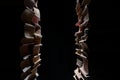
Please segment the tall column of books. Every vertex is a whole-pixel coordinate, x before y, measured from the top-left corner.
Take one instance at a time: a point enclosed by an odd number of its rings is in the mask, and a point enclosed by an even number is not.
[[[22,14],[21,17],[22,20],[24,24],[24,36],[21,41],[20,52],[22,59],[21,64],[20,62],[21,72],[22,70],[21,75],[21,80],[36,80],[39,75],[38,76],[37,70],[40,65],[40,60],[41,62],[40,55],[40,49],[42,36],[41,33],[41,26],[39,25],[40,17],[40,11],[37,6],[38,0],[24,0],[25,9]]]
[[[90,1],[91,0],[77,0],[76,3],[76,11],[78,18],[78,23],[77,21],[76,25],[79,29],[78,32],[75,33],[76,38],[75,39],[76,43],[75,43],[77,46],[75,54],[77,55],[77,59],[76,63],[77,67],[74,71],[74,79],[77,80],[87,80],[88,76],[88,59],[87,59],[88,57],[87,52],[88,54],[88,49],[86,41],[88,36],[87,33],[88,35],[89,23],[89,16],[88,9],[88,5]]]

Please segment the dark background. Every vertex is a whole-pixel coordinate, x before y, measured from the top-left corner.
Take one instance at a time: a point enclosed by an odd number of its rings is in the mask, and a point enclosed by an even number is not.
[[[42,33],[43,37],[42,41],[43,47],[41,47],[41,53],[42,53],[41,57],[42,59],[41,66],[39,69],[39,73],[40,75],[38,80],[72,80],[73,71],[75,68],[75,57],[74,53],[75,49],[74,40],[74,32],[78,30],[77,29],[74,25],[77,21],[77,17],[75,11],[75,0],[39,0],[39,8],[41,11],[41,21],[40,23],[42,27]],[[90,20],[91,25],[88,36],[88,41],[87,41],[90,52],[88,53],[90,76],[89,80],[116,80],[116,78],[119,78],[117,73],[119,68],[118,66],[119,64],[119,58],[118,54],[120,53],[120,49],[119,45],[120,45],[119,39],[120,29],[118,23],[119,25],[119,13],[118,2],[110,0],[92,0],[89,6]],[[19,80],[20,70],[19,65],[21,58],[19,52],[20,40],[22,39],[23,35],[23,24],[20,18],[22,12],[25,8],[23,4],[23,0],[3,0],[5,1],[0,1],[0,33],[0,54],[1,52],[0,59],[0,80]]]

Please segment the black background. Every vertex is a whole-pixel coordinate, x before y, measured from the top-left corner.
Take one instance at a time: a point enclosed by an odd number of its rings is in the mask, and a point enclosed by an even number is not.
[[[74,32],[78,30],[77,29],[74,25],[76,23],[77,19],[75,11],[75,0],[39,0],[39,8],[41,11],[41,21],[40,23],[42,27],[42,33],[43,37],[42,41],[43,47],[41,47],[41,53],[42,53],[41,57],[42,59],[41,66],[39,69],[39,73],[40,75],[38,80],[72,80],[73,71],[75,68],[75,57],[74,53],[75,49],[74,40]],[[89,59],[89,64],[90,76],[91,76],[89,80],[116,80],[116,78],[119,78],[117,73],[119,68],[118,66],[119,64],[119,58],[118,54],[120,53],[119,40],[120,29],[119,26],[119,12],[118,14],[119,9],[118,5],[120,5],[114,0],[115,1],[109,0],[92,0],[89,6],[90,19],[91,27],[89,31],[88,38],[88,44],[90,51],[88,59]],[[0,80],[19,80],[20,71],[19,66],[19,65],[21,58],[19,52],[20,40],[22,39],[23,35],[23,24],[20,18],[22,12],[25,8],[23,4],[23,0],[3,0],[5,1],[0,1],[0,33],[0,65]]]

